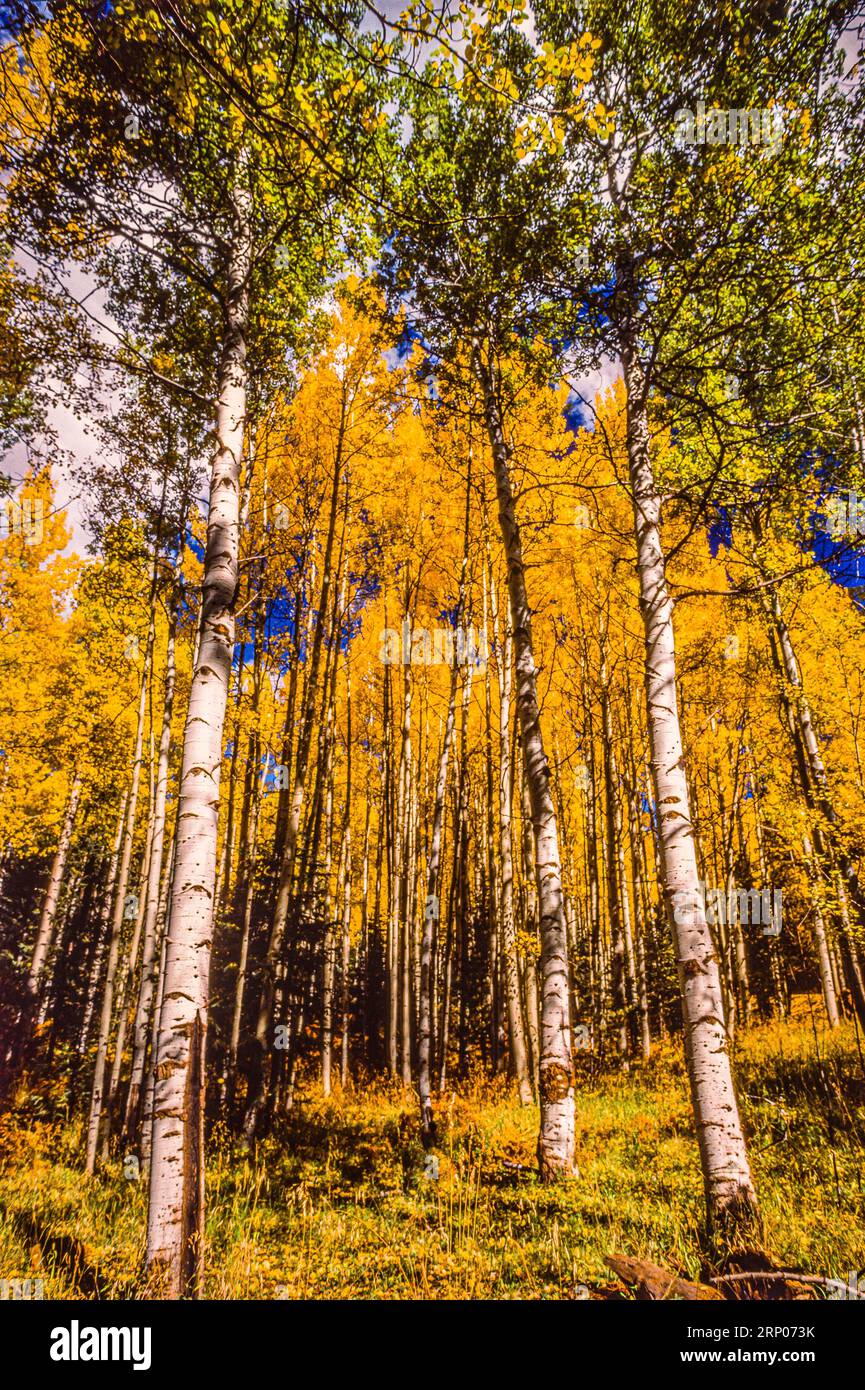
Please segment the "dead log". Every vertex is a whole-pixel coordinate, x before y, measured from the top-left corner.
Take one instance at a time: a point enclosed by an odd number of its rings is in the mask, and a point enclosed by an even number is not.
[[[661,1267],[644,1260],[622,1255],[605,1256],[605,1262],[625,1284],[635,1288],[635,1297],[639,1300],[649,1301],[680,1300],[695,1301],[712,1300],[723,1301],[719,1292],[707,1285],[688,1281]]]

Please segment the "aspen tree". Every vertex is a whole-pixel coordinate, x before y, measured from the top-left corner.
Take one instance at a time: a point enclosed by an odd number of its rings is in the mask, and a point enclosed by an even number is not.
[[[512,665],[513,643],[511,619],[506,610],[502,645],[498,648],[499,630],[496,591],[488,553],[488,565],[490,576],[493,624],[498,652],[497,667],[499,691],[499,796],[500,908],[504,960],[506,1004],[512,1063],[521,1104],[530,1105],[533,1099],[532,1081],[527,1053],[516,939],[514,892],[514,863],[512,817],[512,769],[510,751],[510,716],[512,689]]]
[[[153,809],[153,827],[145,896],[146,907],[143,928],[144,939],[140,980],[133,1026],[133,1049],[123,1128],[124,1136],[130,1141],[137,1133],[146,1055],[159,954],[157,922],[164,855],[171,730],[175,683],[175,646],[179,595],[178,582],[183,550],[181,545],[176,568],[169,611],[163,695],[163,707]]]
[[[152,672],[154,631],[153,611],[151,606],[146,648],[140,681],[136,731],[127,811],[110,932],[106,972],[92,1085],[86,1144],[85,1169],[89,1176],[94,1174],[98,1158],[102,1155],[107,1119],[106,1111],[105,1076],[115,997],[116,975],[120,957],[122,929],[130,908],[137,927],[139,904],[137,896],[127,894],[135,831],[143,758],[143,743],[147,693]],[[151,605],[155,590],[158,557],[155,552],[151,585]]]
[[[110,925],[119,860],[129,794],[128,790],[123,793],[111,851],[98,924],[97,936],[85,999],[85,1007],[81,1023],[78,1045],[79,1052],[85,1052],[89,1042],[92,1020],[98,994]]]
[[[575,1114],[570,1025],[567,942],[562,900],[561,868],[555,812],[550,786],[550,773],[541,732],[529,602],[527,594],[520,528],[516,517],[511,475],[511,464],[492,367],[477,341],[473,348],[474,366],[483,394],[483,403],[495,472],[500,525],[508,569],[508,589],[515,650],[516,698],[526,781],[530,798],[536,867],[541,948],[541,998],[539,1080],[541,1115],[538,1151],[540,1173],[547,1180],[574,1172]]]
[[[433,1145],[436,1134],[432,1104],[432,1077],[434,1002],[434,952],[437,922],[439,917],[441,851],[449,764],[454,733],[459,665],[458,643],[455,642],[451,662],[448,702],[437,773],[423,917],[420,960],[420,982],[418,1006],[418,1089],[420,1105],[421,1138],[425,1148]],[[455,625],[459,633],[464,613],[469,555],[469,531],[471,500],[471,452],[467,470],[463,553],[455,615]]]
[[[203,1167],[204,1073],[217,828],[223,728],[234,642],[234,605],[238,572],[240,480],[246,409],[246,364],[252,236],[252,203],[245,153],[240,152],[231,195],[232,237],[226,289],[227,313],[219,370],[215,449],[212,460],[199,646],[186,719],[178,801],[175,858],[164,967],[164,986],[156,1047],[148,1223],[147,1264],[159,1291],[175,1299],[199,1288],[203,1261],[204,1172]]]
[[[45,969],[55,934],[58,906],[83,784],[80,775],[75,772],[65,808],[58,844],[53,858],[25,986],[25,995],[14,1037],[5,1060],[6,1075],[0,1094],[8,1090],[14,1062],[26,1058],[31,1042],[31,1032],[37,1016],[44,980]]]

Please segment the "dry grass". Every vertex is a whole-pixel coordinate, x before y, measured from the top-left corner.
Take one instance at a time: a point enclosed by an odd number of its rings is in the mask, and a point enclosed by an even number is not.
[[[578,1096],[579,1179],[552,1190],[539,1186],[533,1172],[538,1111],[520,1108],[504,1088],[479,1087],[441,1099],[438,1177],[425,1176],[412,1094],[380,1085],[325,1100],[311,1088],[294,1113],[248,1160],[228,1133],[215,1131],[209,1151],[207,1296],[219,1298],[569,1298],[612,1281],[603,1257],[612,1251],[638,1255],[696,1277],[701,1265],[702,1190],[686,1082],[677,1046],[660,1047],[650,1067],[583,1079]],[[865,1073],[850,1026],[833,1038],[805,1012],[791,1023],[755,1027],[736,1047],[739,1084],[765,1223],[766,1249],[782,1265],[838,1278],[865,1264],[862,1169],[865,1134]],[[0,1124],[0,1277],[43,1277],[46,1297],[141,1297],[146,1184],[125,1179],[119,1157],[93,1182],[82,1176],[82,1130],[51,1118],[50,1097],[33,1096]]]

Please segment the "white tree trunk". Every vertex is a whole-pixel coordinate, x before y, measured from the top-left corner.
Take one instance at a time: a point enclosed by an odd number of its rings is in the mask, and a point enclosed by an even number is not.
[[[515,652],[517,706],[533,827],[541,938],[541,1026],[539,1079],[541,1118],[538,1146],[539,1171],[544,1181],[574,1173],[575,1109],[570,1029],[569,974],[566,927],[564,922],[559,844],[550,773],[542,739],[531,626],[531,612],[527,594],[520,531],[516,518],[510,475],[510,459],[491,367],[482,361],[479,345],[474,346],[474,365],[483,391],[485,414],[495,473],[501,533],[508,567],[508,583]]]
[[[819,873],[810,839],[806,831],[803,835],[803,853],[810,883],[814,918],[814,935],[823,996],[830,1028],[835,1029],[841,1024],[832,970],[826,926],[820,899]]]
[[[454,730],[458,674],[458,661],[455,651],[452,661],[448,704],[438,768],[427,873],[426,900],[424,904],[420,959],[420,983],[418,1005],[418,1084],[422,1141],[427,1148],[434,1142],[436,1133],[432,1104],[432,1075],[434,956],[436,926],[439,916],[439,875],[448,769]],[[458,618],[461,622],[463,586],[461,582]]]
[[[324,889],[324,910],[326,926],[323,945],[322,1010],[321,1023],[321,1077],[324,1096],[330,1096],[332,1086],[334,991],[336,964],[335,954],[336,946],[330,887],[331,883],[333,831],[333,775],[330,760],[332,753],[332,741],[331,732],[334,716],[333,702],[329,706],[325,737],[326,787]],[[341,859],[337,875],[338,881],[342,871]],[[346,852],[344,842],[340,853]]]
[[[105,891],[97,931],[98,935],[89,978],[84,1014],[79,1035],[78,1050],[83,1054],[87,1049],[105,953],[110,926],[119,861],[129,793],[127,788],[122,797],[111,855],[109,860]]]
[[[53,939],[57,909],[82,788],[81,775],[75,774],[66,807],[59,840],[52,864],[27,979],[24,1013],[25,1031],[36,1015],[45,967]]]
[[[140,983],[133,1028],[133,1053],[124,1124],[124,1136],[131,1140],[137,1135],[141,1094],[159,954],[157,922],[165,841],[165,829],[171,729],[175,680],[175,640],[177,611],[176,594],[172,601],[167,641],[162,724],[155,787],[152,837],[146,891],[146,906],[143,928],[144,940]]]
[[[260,805],[263,788],[264,776],[256,775],[254,779],[253,799],[248,824],[246,854],[246,876],[244,885],[241,942],[237,971],[227,1067],[227,1083],[225,1091],[226,1107],[230,1114],[233,1108],[237,1076],[238,1056],[248,969],[249,949],[254,899]]]
[[[668,591],[660,532],[660,503],[650,461],[646,381],[633,343],[625,337],[622,354],[627,394],[627,442],[634,509],[641,610],[645,629],[645,672],[648,726],[664,899],[675,948],[682,997],[685,1050],[704,1180],[709,1228],[730,1238],[739,1227],[753,1229],[758,1208],[741,1124],[727,1044],[719,970],[700,892],[677,699],[672,600]]]
[[[156,1053],[146,1264],[154,1292],[174,1299],[200,1290],[203,1255],[204,1183],[203,1157],[204,1071],[223,730],[234,644],[234,609],[238,579],[240,480],[246,409],[246,349],[251,248],[251,196],[246,185],[246,164],[241,156],[239,175],[232,192],[233,235],[226,298],[227,318],[219,368],[215,450],[211,470],[210,498],[202,594],[202,625],[185,729],[176,828],[176,853],[165,955],[165,974]]]
[[[116,978],[135,830],[142,761],[146,700],[152,654],[152,640],[149,640],[140,685],[135,744],[126,823],[122,846],[116,893],[110,928],[108,957],[99,1028],[88,1124],[85,1167],[88,1175],[93,1175],[100,1151],[107,1056],[112,1020]]]
[[[452,654],[448,705],[438,766],[427,872],[426,900],[424,904],[420,952],[420,976],[418,994],[418,1084],[422,1141],[425,1147],[432,1146],[436,1133],[432,1104],[433,1038],[435,979],[435,945],[439,916],[439,882],[448,769],[454,733],[459,667],[459,655],[456,642]],[[456,610],[456,630],[463,624],[468,566],[471,492],[471,459],[470,455],[466,492],[464,541]]]
[[[343,1092],[347,1088],[349,1077],[350,1048],[349,977],[351,965],[351,946],[350,929],[351,925],[352,885],[351,836],[350,822],[346,819],[344,831],[344,869],[342,885],[342,940],[340,985],[341,997],[341,1028],[340,1079]]]
[[[146,892],[152,848],[153,826],[153,776],[154,753],[151,736],[150,763],[151,767],[149,809],[145,845],[140,868],[137,897],[138,907],[131,939],[121,961],[116,990],[116,1030],[111,1071],[104,1108],[105,1112],[100,1153],[100,1158],[107,1159],[111,1125],[113,1120],[123,1063],[127,1032],[130,1020],[129,1000],[130,984],[135,980],[146,908]]]
[[[530,1105],[534,1098],[526,1042],[516,944],[514,905],[514,869],[511,804],[512,800],[512,780],[510,738],[510,714],[512,687],[512,658],[513,646],[510,619],[506,611],[504,640],[497,662],[500,704],[499,821],[499,841],[501,862],[500,881],[500,911],[505,981],[505,990],[511,1058],[521,1105]],[[498,634],[497,606],[491,569],[490,573],[494,626]]]

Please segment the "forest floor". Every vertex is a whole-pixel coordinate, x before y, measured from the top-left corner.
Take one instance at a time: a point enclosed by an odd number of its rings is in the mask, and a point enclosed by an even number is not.
[[[208,1239],[206,1296],[216,1298],[584,1298],[621,1289],[603,1259],[616,1252],[646,1259],[694,1278],[701,1273],[702,1188],[680,1040],[660,1046],[652,1063],[624,1073],[584,1070],[576,1098],[579,1178],[555,1189],[541,1187],[534,1176],[537,1108],[521,1109],[504,1085],[446,1094],[439,1109],[438,1177],[425,1176],[412,1091],[380,1085],[325,1100],[312,1086],[250,1162],[227,1133],[214,1133],[208,1158]],[[739,1088],[765,1224],[765,1249],[779,1266],[842,1279],[865,1264],[865,1063],[852,1024],[829,1036],[812,1001],[800,996],[793,1020],[752,1027],[735,1048]],[[51,1096],[37,1088],[0,1122],[0,1277],[43,1278],[45,1298],[145,1297],[141,1279],[147,1187],[127,1177],[119,1156],[94,1181],[83,1178],[82,1127],[51,1116]]]

